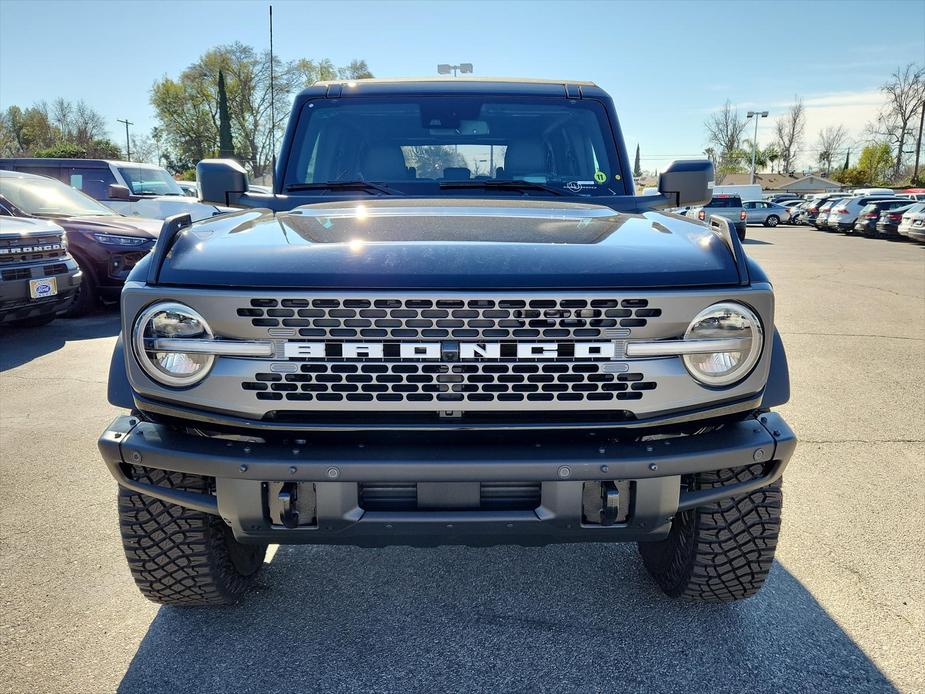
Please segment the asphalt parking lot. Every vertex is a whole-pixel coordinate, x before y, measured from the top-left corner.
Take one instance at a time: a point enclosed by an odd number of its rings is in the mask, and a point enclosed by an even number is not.
[[[279,547],[258,588],[245,602],[227,609],[165,609],[143,600],[130,579],[118,539],[114,484],[99,457],[95,439],[117,411],[106,402],[106,374],[118,323],[115,311],[32,330],[6,330],[0,337],[0,690],[5,692],[298,691],[892,691],[925,691],[925,558],[925,247],[782,227],[749,229],[747,251],[761,261],[777,286],[778,318],[791,363],[792,402],[781,409],[802,441],[785,477],[785,522],[776,566],[759,596],[731,607],[691,605],[664,599],[646,575],[632,545],[364,550],[352,548]]]

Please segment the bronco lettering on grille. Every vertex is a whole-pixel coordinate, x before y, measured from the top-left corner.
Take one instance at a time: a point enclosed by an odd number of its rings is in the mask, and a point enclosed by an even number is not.
[[[283,350],[287,359],[321,359],[328,358],[351,359],[373,359],[396,358],[404,359],[457,361],[483,359],[500,359],[504,357],[515,357],[521,359],[555,359],[561,357],[581,359],[613,359],[618,357],[615,342],[579,342],[571,343],[539,342],[496,343],[444,342],[392,343],[361,342],[287,342]]]

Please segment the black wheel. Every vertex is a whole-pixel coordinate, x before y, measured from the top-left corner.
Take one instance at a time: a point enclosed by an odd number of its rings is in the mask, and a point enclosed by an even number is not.
[[[262,565],[267,546],[263,544],[244,544],[236,541],[230,529],[219,517],[185,508],[125,489],[119,488],[118,509],[124,549],[133,578],[143,595],[153,602],[168,605],[202,606],[233,604],[247,592]],[[148,483],[203,493],[208,487],[208,479],[198,476],[157,470],[134,466],[132,478]]]
[[[62,314],[67,318],[76,318],[88,315],[94,311],[99,307],[99,297],[95,282],[88,272],[84,269],[81,281],[76,292],[74,299],[67,310]]]
[[[17,327],[26,327],[31,328],[40,327],[49,324],[57,317],[57,313],[53,313],[40,316],[11,321],[10,324]]]
[[[652,543],[639,543],[639,550],[648,571],[668,596],[707,602],[731,602],[752,596],[761,588],[771,568],[779,535],[782,503],[781,479],[775,483],[750,493],[681,513],[675,518],[668,539]],[[763,473],[763,465],[755,465],[700,474],[690,482],[698,489],[712,488],[748,480]]]
[[[770,227],[775,227],[779,224],[780,220],[778,216],[774,215],[769,215],[765,221],[765,226]]]

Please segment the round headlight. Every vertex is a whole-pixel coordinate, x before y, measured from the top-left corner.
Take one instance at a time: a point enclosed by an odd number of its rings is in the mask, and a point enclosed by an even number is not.
[[[698,314],[690,324],[684,336],[684,340],[717,339],[737,339],[735,350],[684,355],[683,360],[687,369],[696,380],[708,386],[728,386],[746,377],[760,357],[763,341],[761,324],[755,313],[743,305],[731,302],[722,302],[709,307]]]
[[[179,303],[165,302],[150,306],[141,313],[136,321],[133,332],[133,345],[137,360],[146,373],[154,380],[171,387],[185,387],[197,383],[206,376],[214,361],[214,355],[176,351],[161,351],[156,348],[158,339],[180,340],[187,339],[211,339],[213,335],[206,321],[193,309]]]

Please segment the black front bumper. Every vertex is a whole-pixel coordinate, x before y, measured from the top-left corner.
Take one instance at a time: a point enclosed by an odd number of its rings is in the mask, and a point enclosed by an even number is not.
[[[99,439],[100,452],[118,483],[128,489],[223,517],[241,541],[379,546],[397,544],[426,545],[453,544],[547,544],[555,542],[657,540],[666,536],[675,513],[757,489],[779,478],[795,447],[797,438],[779,415],[771,413],[729,424],[711,433],[630,443],[584,439],[562,443],[531,443],[525,440],[501,444],[457,443],[443,446],[388,443],[357,444],[348,439],[314,445],[301,439],[279,444],[240,442],[194,435],[127,416],[117,417]],[[542,490],[536,507],[529,510],[459,509],[395,511],[364,508],[361,490],[366,484],[425,483],[499,483],[532,483]],[[605,525],[587,522],[583,512],[584,485],[605,482],[623,485],[621,522]],[[287,527],[275,516],[268,495],[282,483],[296,486],[312,496],[314,519],[304,526]],[[145,467],[214,477],[214,494],[198,494],[140,482],[132,472]],[[708,489],[688,489],[682,485],[682,475],[753,465],[761,462],[764,472],[748,482]]]
[[[81,282],[82,276],[77,264],[70,256],[26,265],[9,265],[2,268],[3,275],[0,279],[0,322],[35,318],[64,311],[71,303]],[[34,299],[30,297],[30,281],[54,278],[57,286],[57,294],[46,298]],[[7,279],[15,273],[16,279]]]

